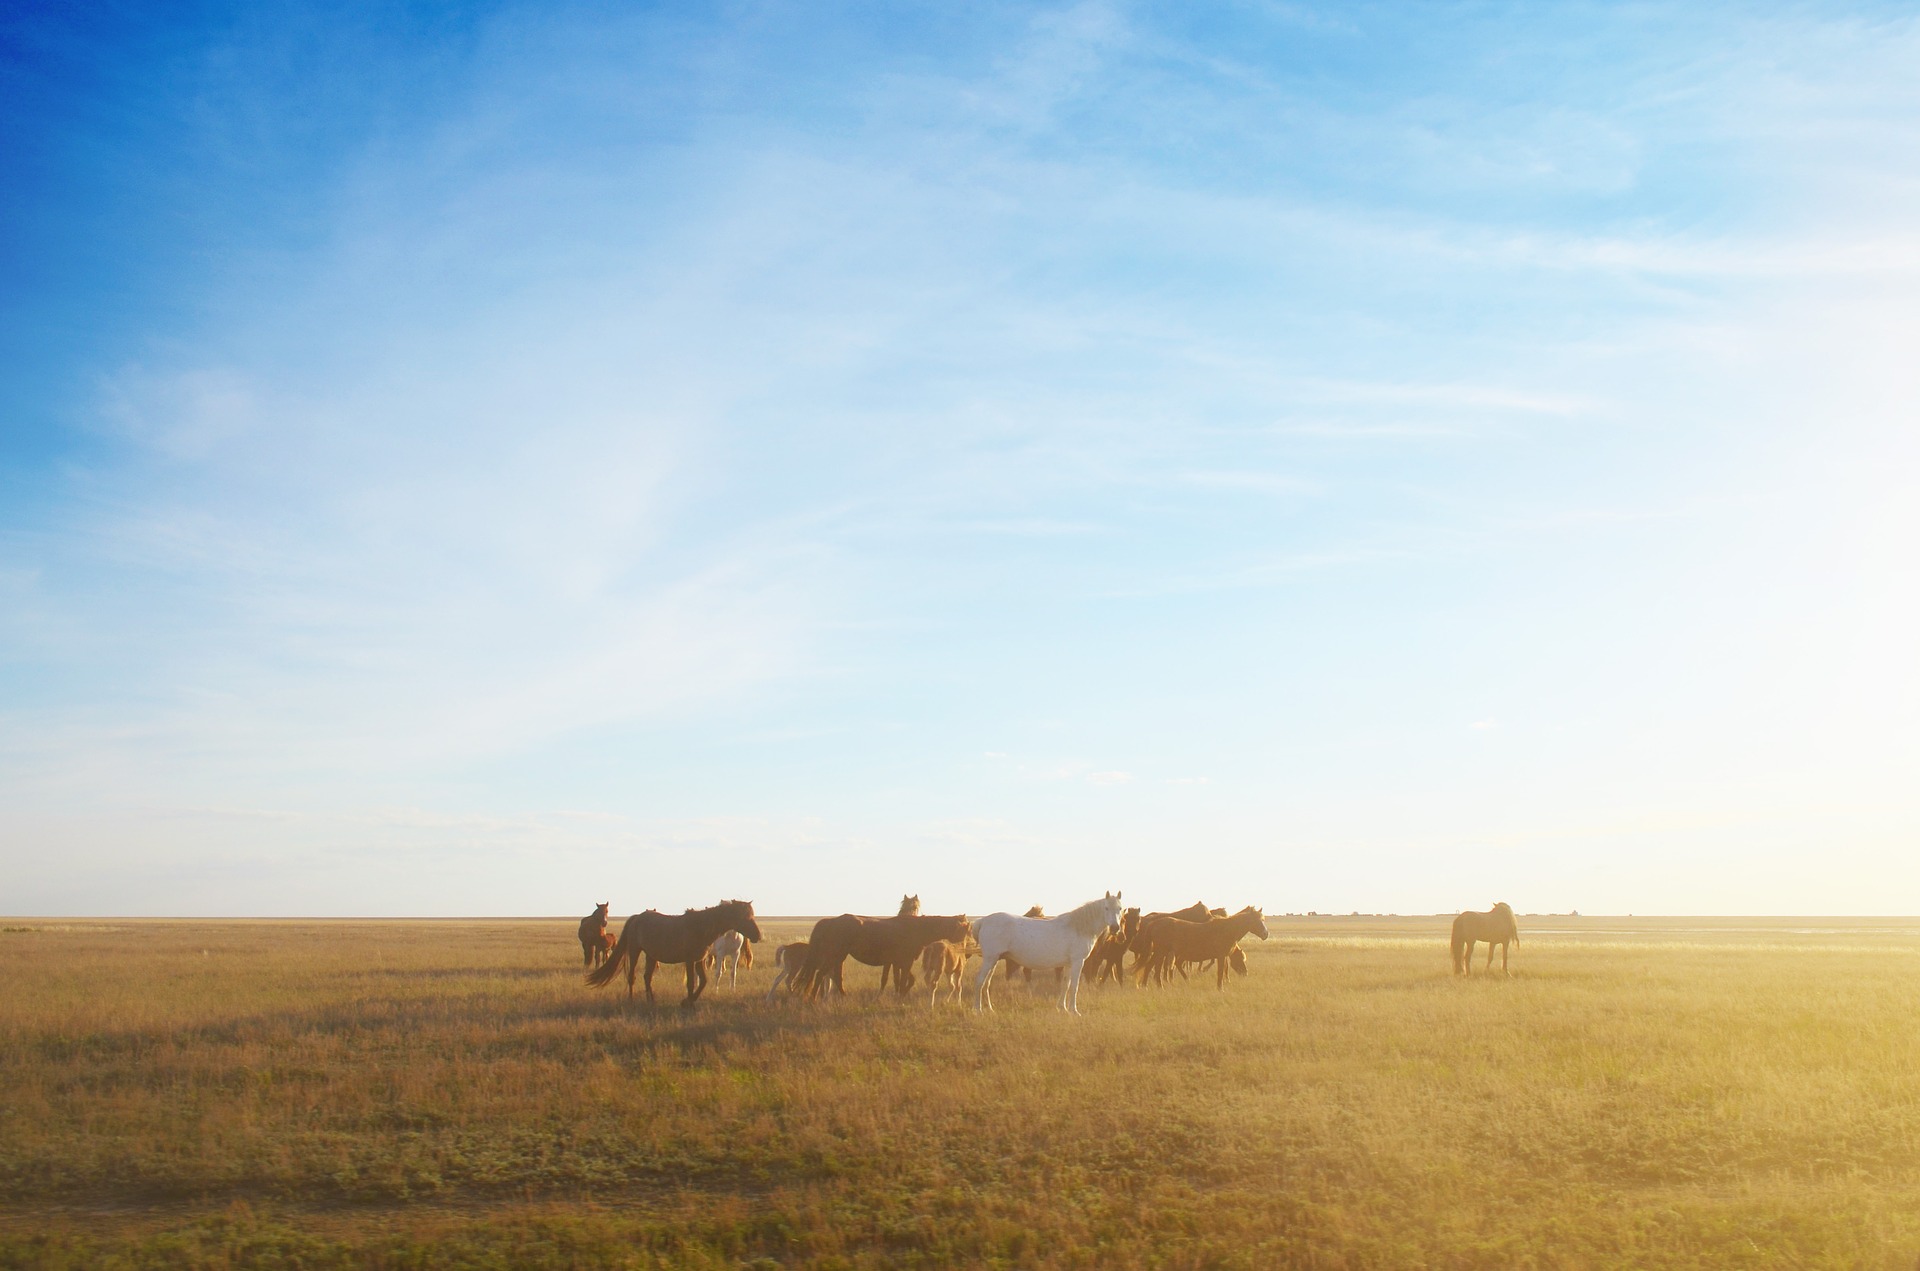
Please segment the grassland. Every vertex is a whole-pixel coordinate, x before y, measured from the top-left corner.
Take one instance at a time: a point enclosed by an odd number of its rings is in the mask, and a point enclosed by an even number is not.
[[[1512,980],[1449,976],[1441,920],[1288,919],[1251,950],[1251,976],[1228,987],[1088,993],[1083,1020],[1059,1018],[1041,997],[1013,995],[992,1019],[874,998],[864,969],[854,998],[825,1007],[761,1001],[770,967],[691,1012],[639,1009],[581,986],[570,922],[7,922],[0,941],[0,1266],[281,1267],[901,1266],[1598,1268],[1913,1267],[1920,1256],[1920,923],[1526,920]]]

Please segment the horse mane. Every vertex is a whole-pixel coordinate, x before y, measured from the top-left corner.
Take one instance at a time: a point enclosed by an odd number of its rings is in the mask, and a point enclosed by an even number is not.
[[[1076,934],[1096,936],[1106,927],[1105,907],[1108,899],[1103,897],[1085,903],[1063,915],[1057,920],[1064,920]]]
[[[713,914],[727,908],[748,905],[749,902],[738,900],[725,900],[710,906],[699,908],[688,907],[684,912],[685,916],[692,917],[692,916]]]

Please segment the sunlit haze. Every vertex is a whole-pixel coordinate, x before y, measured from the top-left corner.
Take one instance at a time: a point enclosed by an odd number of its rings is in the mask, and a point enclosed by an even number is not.
[[[0,21],[0,912],[19,914],[578,914],[752,899],[762,913],[887,912],[910,890],[933,912],[1070,906],[1111,889],[1154,907],[1209,902],[1305,912],[1808,913],[1920,913],[1920,74],[1920,21],[1898,6],[958,6],[891,13],[826,5],[380,8],[211,5],[130,14],[25,8]]]

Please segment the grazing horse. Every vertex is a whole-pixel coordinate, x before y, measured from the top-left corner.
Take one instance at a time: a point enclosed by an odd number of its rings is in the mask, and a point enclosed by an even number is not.
[[[1249,973],[1244,949],[1236,944],[1228,953],[1226,960],[1230,969],[1239,976],[1245,978]],[[1175,968],[1184,980],[1189,977],[1189,969],[1202,973],[1216,968],[1218,959],[1211,962],[1202,962],[1191,964],[1185,961],[1176,961]]]
[[[1048,919],[1025,918],[1002,912],[983,918],[976,928],[984,962],[975,984],[974,1010],[991,1010],[989,983],[1001,959],[1008,956],[1020,966],[1038,968],[1061,967],[1067,972],[1058,1005],[1061,1009],[1078,1015],[1077,994],[1085,958],[1101,932],[1119,928],[1122,911],[1119,893],[1115,892],[1082,905],[1059,917]]]
[[[938,941],[928,945],[922,952],[921,961],[922,974],[931,987],[930,1008],[937,1006],[943,986],[951,990],[949,1001],[956,1004],[961,994],[965,963],[968,958],[979,953],[979,945],[970,937],[963,942]]]
[[[604,938],[606,931],[610,902],[600,902],[591,914],[580,920],[578,929],[579,939],[583,952],[583,963],[588,968],[598,966],[605,956]]]
[[[777,973],[768,991],[767,1000],[772,1001],[779,990],[797,975],[804,964],[810,947],[804,940],[783,945],[775,952],[774,963]]]
[[[1148,943],[1146,955],[1135,963],[1136,981],[1144,986],[1150,973],[1158,981],[1164,981],[1171,965],[1178,962],[1215,962],[1217,966],[1216,988],[1223,988],[1229,965],[1229,952],[1245,935],[1253,934],[1264,940],[1270,937],[1262,914],[1256,906],[1247,906],[1236,914],[1221,918],[1211,917],[1197,921],[1171,917],[1158,920],[1142,928]]]
[[[1121,927],[1116,931],[1103,932],[1090,951],[1083,965],[1083,982],[1090,977],[1095,985],[1103,984],[1109,976],[1118,983],[1123,977],[1123,965],[1126,951],[1137,933],[1142,917],[1139,907],[1129,907],[1123,913]]]
[[[912,987],[911,965],[927,945],[938,940],[965,940],[970,927],[965,915],[940,916],[910,915],[878,918],[846,914],[817,921],[809,937],[810,951],[800,974],[790,981],[790,987],[816,999],[829,984],[836,995],[845,996],[842,974],[848,956],[866,965],[891,967],[897,991],[904,996]]]
[[[1475,942],[1484,942],[1488,945],[1486,969],[1490,974],[1494,945],[1500,945],[1503,975],[1508,974],[1508,944],[1519,944],[1519,936],[1513,911],[1506,902],[1498,902],[1488,912],[1466,911],[1458,915],[1452,924],[1451,947],[1454,973],[1470,975]]]
[[[714,940],[707,953],[714,964],[714,979],[716,983],[722,972],[727,975],[729,987],[736,987],[738,970],[750,969],[753,964],[752,944],[738,931],[726,931]]]
[[[680,1005],[690,1008],[707,985],[706,956],[714,940],[724,931],[737,931],[753,942],[762,938],[750,901],[729,900],[704,909],[690,909],[679,915],[667,915],[651,910],[628,917],[608,962],[587,976],[587,984],[601,988],[613,980],[624,960],[630,1001],[633,996],[637,964],[644,958],[644,980],[648,1005],[654,1004],[653,975],[660,963],[685,964],[687,995]]]

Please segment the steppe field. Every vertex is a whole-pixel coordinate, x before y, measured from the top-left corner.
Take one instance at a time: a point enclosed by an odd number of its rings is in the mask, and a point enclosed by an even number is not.
[[[736,1267],[1913,1268],[1920,1259],[1920,920],[1523,918],[1511,979],[1451,976],[1442,918],[1273,918],[1243,981],[1087,991],[1083,1019],[1062,1018],[1042,993],[1004,992],[995,1017],[875,996],[876,971],[850,968],[848,1000],[765,1003],[772,942],[802,935],[803,921],[766,920],[761,964],[687,1013],[583,987],[573,921],[7,921],[0,937],[0,1265],[32,1267]]]

